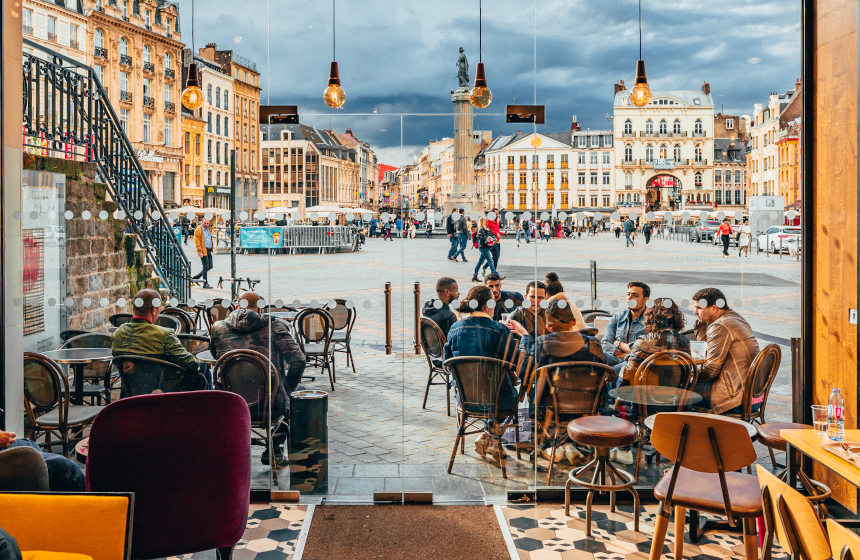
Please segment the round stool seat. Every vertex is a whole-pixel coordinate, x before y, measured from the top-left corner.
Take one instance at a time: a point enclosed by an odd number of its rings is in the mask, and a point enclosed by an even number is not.
[[[782,451],[786,450],[786,441],[780,436],[780,431],[784,429],[812,429],[812,426],[798,423],[784,422],[773,422],[763,424],[758,426],[758,441],[770,448]]]
[[[634,444],[638,438],[638,433],[635,425],[627,420],[610,416],[587,416],[573,420],[568,424],[567,431],[568,435],[573,442],[581,445],[602,448],[619,447]]]

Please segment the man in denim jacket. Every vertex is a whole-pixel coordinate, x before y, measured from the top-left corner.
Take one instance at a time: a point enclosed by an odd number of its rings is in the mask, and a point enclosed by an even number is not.
[[[627,308],[614,314],[611,319],[602,339],[602,345],[607,365],[615,366],[623,362],[626,355],[630,353],[633,342],[645,333],[643,314],[646,308],[646,302],[650,296],[650,288],[646,283],[633,281],[627,284]]]

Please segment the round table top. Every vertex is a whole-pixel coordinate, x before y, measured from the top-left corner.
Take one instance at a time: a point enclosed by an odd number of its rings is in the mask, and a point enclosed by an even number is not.
[[[714,417],[729,420],[743,424],[747,431],[751,439],[756,439],[758,435],[758,431],[756,427],[750,423],[742,421],[738,419],[720,415],[716,415],[708,413],[696,413],[704,417]],[[652,431],[656,418],[660,413],[659,413],[648,416],[643,423],[650,430]]]
[[[203,363],[208,364],[215,364],[217,360],[212,354],[210,350],[205,350],[195,355],[196,360]]]
[[[645,386],[627,385],[610,391],[610,395],[625,402],[639,404],[646,404],[650,406],[677,406],[682,399],[688,406],[702,401],[703,397],[699,393],[678,388],[665,386],[649,385],[645,390]]]
[[[299,313],[298,311],[273,311],[273,312],[266,313],[272,317],[287,320],[294,320]]]
[[[72,364],[89,363],[95,361],[103,361],[111,359],[113,356],[110,348],[66,348],[56,350],[43,352],[42,354],[58,363],[67,364]]]
[[[82,463],[86,463],[88,455],[89,438],[87,437],[82,439],[76,444],[74,449],[77,460]]]

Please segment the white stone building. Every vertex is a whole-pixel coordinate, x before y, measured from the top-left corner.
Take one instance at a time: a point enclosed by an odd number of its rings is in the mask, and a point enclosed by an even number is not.
[[[624,215],[632,208],[640,210],[705,210],[713,208],[714,103],[710,94],[710,86],[706,81],[700,90],[684,91],[654,91],[651,101],[643,107],[637,107],[629,101],[629,91],[621,84],[616,84],[613,118],[616,169],[617,203]]]
[[[87,30],[87,19],[84,14],[83,5],[77,0],[58,0],[54,1],[40,0],[25,0],[22,4],[22,28],[24,38],[36,41],[48,48],[79,62],[87,64],[86,42]],[[24,53],[33,51],[24,44]]]

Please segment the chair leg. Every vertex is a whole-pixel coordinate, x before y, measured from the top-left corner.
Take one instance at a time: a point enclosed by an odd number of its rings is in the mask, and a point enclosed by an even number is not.
[[[217,560],[231,560],[233,556],[233,552],[236,545],[233,545],[229,547],[222,547],[217,549],[216,552],[217,556]]]
[[[641,460],[642,448],[642,439],[641,436],[637,444],[637,448],[636,455],[634,473],[634,479],[638,484],[639,477]]]
[[[446,377],[448,376],[442,376],[445,380],[447,405],[447,416],[451,417],[450,400],[450,380]]]
[[[497,448],[499,452],[499,461],[502,473],[504,479],[507,479],[506,464],[506,458],[503,446],[502,447],[501,437],[502,435],[499,430],[494,430],[494,438],[496,441]]]
[[[684,539],[685,519],[685,508],[680,506],[674,506],[674,525],[675,541],[674,552],[676,560],[681,560],[683,557]]]
[[[565,515],[569,517],[570,515],[569,511],[570,507],[571,495],[571,490],[572,480],[568,479],[565,485]]]
[[[461,419],[450,460],[447,471],[450,474],[453,466],[457,451],[458,445],[464,438],[466,416],[464,414]]]
[[[665,504],[661,503],[655,525],[651,548],[649,556],[649,560],[660,560],[667,530],[669,521],[669,516],[667,511],[665,511]]]
[[[352,367],[353,373],[356,373],[354,358],[351,351],[351,348],[348,344],[347,349],[347,353],[349,364]]]
[[[330,381],[331,390],[334,391],[335,389],[334,385],[335,381],[334,372],[332,365],[326,360],[323,364],[323,368],[327,370]]]
[[[756,522],[754,518],[744,518],[742,522],[743,524],[743,536],[745,555],[745,560],[758,560],[758,539],[757,535]]]
[[[558,439],[554,438],[553,440],[552,453],[548,467],[546,481],[546,485],[550,485],[553,468],[554,467],[556,448],[557,450]]]

